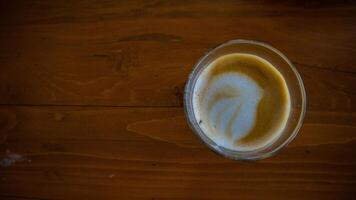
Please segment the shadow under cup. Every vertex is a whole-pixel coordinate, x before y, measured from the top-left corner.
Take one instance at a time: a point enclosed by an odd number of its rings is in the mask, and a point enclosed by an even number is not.
[[[236,160],[257,160],[272,156],[294,139],[298,132],[302,124],[306,108],[306,95],[302,80],[299,74],[291,62],[280,52],[276,49],[266,44],[254,41],[244,40],[237,39],[239,40],[231,40],[220,45],[207,52],[195,65],[189,77],[185,87],[184,96],[184,107],[187,120],[189,125],[195,134],[211,149],[217,153],[225,157]],[[251,151],[238,151],[225,148],[217,144],[206,135],[200,127],[194,113],[193,106],[193,93],[197,79],[201,73],[211,62],[224,55],[233,53],[243,53],[255,55],[268,61],[281,73],[285,80],[290,94],[291,107],[288,119],[285,128],[277,139],[268,145]]]

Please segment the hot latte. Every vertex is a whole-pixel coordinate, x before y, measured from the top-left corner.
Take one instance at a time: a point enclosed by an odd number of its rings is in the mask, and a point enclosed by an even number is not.
[[[241,151],[252,151],[266,146],[270,144],[279,137],[286,125],[289,116],[291,104],[289,91],[286,83],[281,73],[271,64],[263,58],[250,54],[238,53],[234,53],[221,56],[206,66],[200,74],[196,81],[193,91],[193,108],[195,117],[199,123],[200,127],[206,135],[218,145],[229,149]]]

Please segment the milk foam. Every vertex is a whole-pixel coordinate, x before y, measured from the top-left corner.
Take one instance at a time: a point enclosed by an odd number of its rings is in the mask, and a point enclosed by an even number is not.
[[[243,73],[236,71],[228,71],[210,77],[210,73],[214,67],[214,61],[203,70],[197,80],[194,88],[193,103],[194,113],[196,118],[199,122],[199,126],[207,136],[221,146],[234,150],[249,150],[258,148],[274,140],[284,128],[285,123],[281,123],[281,126],[277,129],[275,134],[262,143],[251,146],[242,146],[236,145],[236,141],[246,136],[252,130],[256,123],[256,117],[258,105],[265,92],[261,86],[252,78]],[[255,56],[256,58],[261,59],[261,58]],[[285,121],[286,123],[287,118],[286,116]]]

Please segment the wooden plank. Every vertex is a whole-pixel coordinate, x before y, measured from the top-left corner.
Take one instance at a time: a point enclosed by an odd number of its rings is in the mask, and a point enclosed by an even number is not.
[[[1,155],[0,178],[0,195],[9,196],[19,196],[54,199],[68,199],[83,197],[90,199],[103,198],[140,199],[236,199],[236,196],[243,198],[287,198],[298,199],[302,196],[307,199],[323,198],[336,199],[354,198],[356,181],[355,142],[355,126],[356,114],[352,112],[309,112],[304,125],[296,140],[275,157],[253,163],[236,162],[221,158],[203,146],[188,128],[181,108],[111,108],[64,106],[54,106],[42,107],[2,106],[0,110]],[[11,164],[4,165],[5,159],[15,159]],[[22,158],[16,160],[14,155],[18,155]]]
[[[0,117],[0,199],[218,199],[353,199],[356,195],[355,152],[356,90],[355,84],[356,26],[356,4],[350,1],[305,2],[285,1],[266,2],[262,1],[141,1],[65,1],[0,1]],[[224,159],[208,150],[192,133],[186,124],[182,107],[182,96],[184,84],[191,67],[204,52],[225,40],[243,38],[267,42],[285,53],[295,64],[303,77],[308,97],[308,109],[305,121],[300,133],[290,145],[275,157],[252,163],[237,162]]]
[[[2,2],[1,10],[0,29],[0,104],[66,105],[164,106],[180,106],[182,102],[182,93],[185,81],[192,66],[204,52],[222,42],[230,39],[243,38],[267,42],[284,52],[297,66],[305,79],[308,95],[313,105],[309,109],[334,111],[338,109],[356,111],[351,102],[355,102],[355,69],[356,41],[355,35],[356,5],[345,2],[337,4],[319,3],[294,4],[289,2],[272,4],[252,1],[227,1],[222,3],[213,1],[192,1],[187,4],[179,1],[165,2],[156,2],[136,1],[124,2],[108,1],[99,3],[95,1],[57,1],[53,2],[41,1],[34,2]],[[337,78],[332,78],[335,72]],[[328,84],[332,79],[334,83]]]

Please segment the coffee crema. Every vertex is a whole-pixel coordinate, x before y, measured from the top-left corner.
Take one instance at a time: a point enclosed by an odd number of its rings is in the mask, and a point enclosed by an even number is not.
[[[195,117],[200,127],[205,134],[218,145],[232,150],[243,151],[251,151],[267,146],[277,139],[281,134],[287,123],[290,111],[291,104],[289,91],[285,80],[280,72],[271,64],[263,58],[251,54],[239,53],[234,53],[222,56],[213,61],[207,66],[203,70],[197,79],[193,91],[193,108]]]

